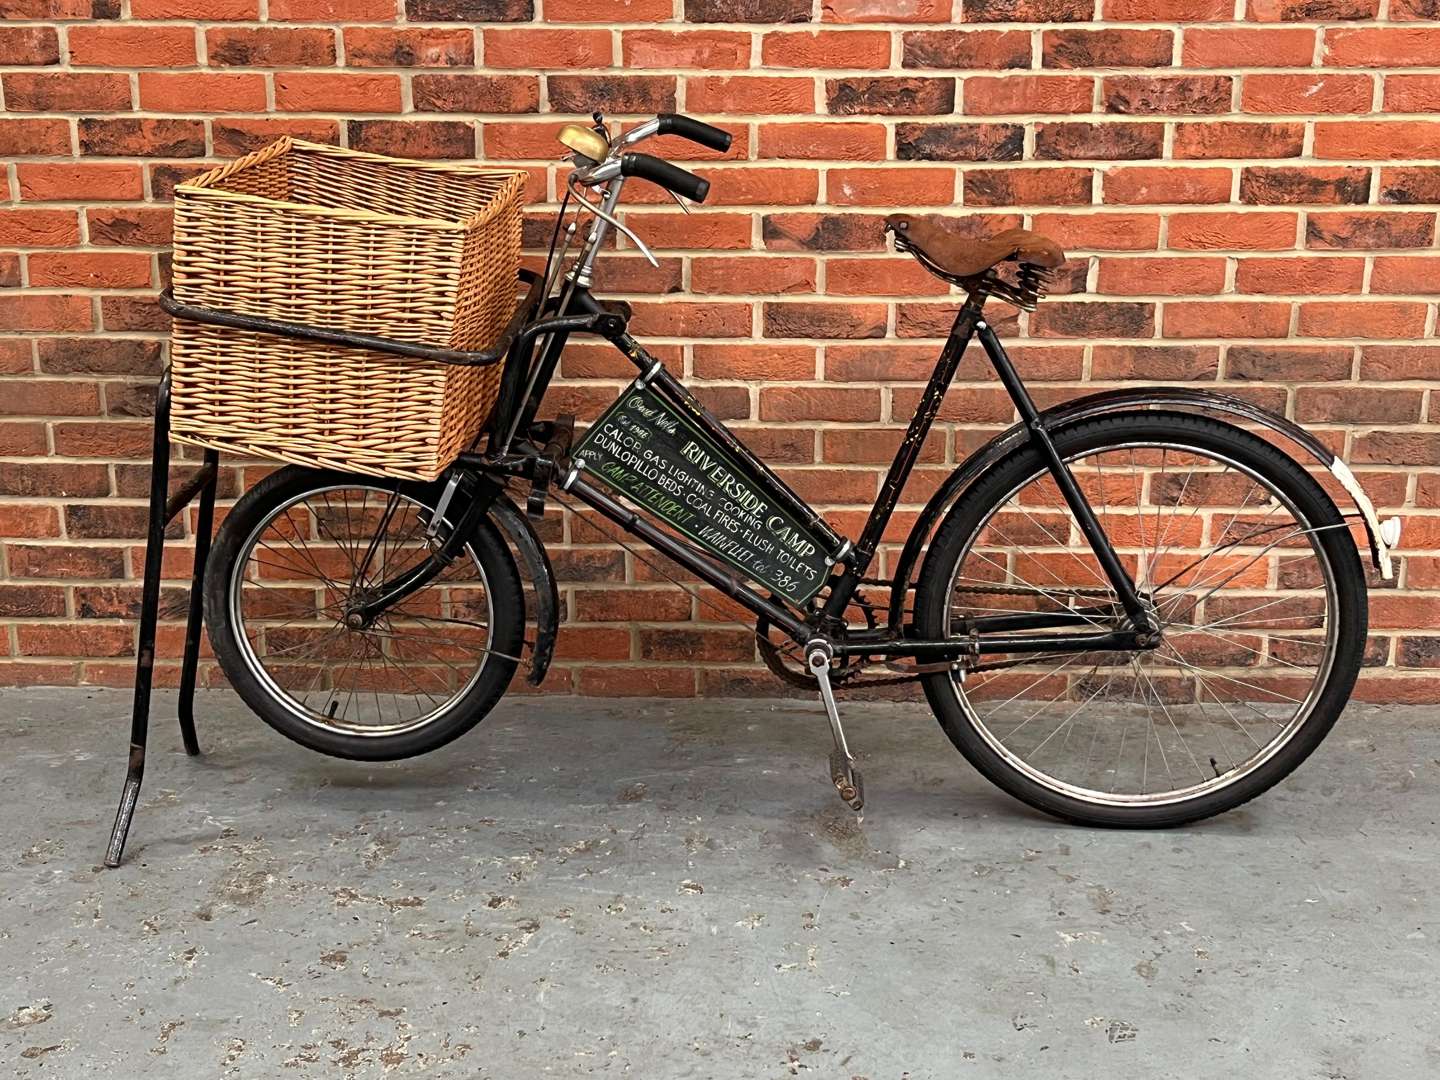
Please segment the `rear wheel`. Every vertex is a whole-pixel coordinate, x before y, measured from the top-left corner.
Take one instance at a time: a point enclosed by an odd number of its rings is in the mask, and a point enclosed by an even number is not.
[[[511,554],[488,521],[482,523],[446,571],[363,627],[348,626],[344,615],[351,600],[419,564],[455,526],[448,519],[429,529],[442,485],[392,481],[289,466],[269,476],[244,495],[226,517],[207,565],[205,588],[206,624],[221,668],[246,704],[277,731],[312,749],[336,756],[368,760],[404,758],[433,750],[469,730],[483,718],[509,685],[523,642],[524,614],[520,580]]]
[[[1093,825],[1171,826],[1220,813],[1256,796],[1283,778],[1317,747],[1344,708],[1363,658],[1367,620],[1365,582],[1354,541],[1330,498],[1295,462],[1248,431],[1195,415],[1142,412],[1082,422],[1053,434],[1055,442],[1163,631],[1158,648],[1115,652],[983,655],[965,679],[949,671],[925,678],[926,695],[949,738],[982,773],[1012,795],[1056,816]],[[1046,633],[1124,629],[1124,612],[1037,451],[1024,446],[988,470],[952,509],[933,541],[917,586],[915,624],[922,638],[967,638],[981,619],[1021,612],[1065,613],[1071,624]]]

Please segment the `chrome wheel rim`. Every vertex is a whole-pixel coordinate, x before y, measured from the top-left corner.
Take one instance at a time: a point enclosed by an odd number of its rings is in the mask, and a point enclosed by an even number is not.
[[[320,485],[293,496],[260,522],[242,542],[226,599],[238,649],[247,670],[287,714],[326,733],[374,738],[402,735],[432,724],[452,711],[478,681],[490,659],[495,611],[484,567],[470,543],[441,576],[363,629],[345,624],[346,603],[367,586],[405,571],[429,554],[423,536],[431,508],[393,489],[358,481]],[[381,537],[367,565],[363,557],[370,538],[345,537],[342,533],[378,513]]]
[[[1339,630],[1334,572],[1316,531],[1277,486],[1224,453],[1145,438],[1067,456],[1121,557],[1137,556],[1130,570],[1162,621],[1165,641],[1154,651],[1131,654],[1068,654],[997,669],[1008,681],[998,693],[995,677],[951,678],[950,684],[970,724],[992,750],[1026,778],[1064,797],[1109,807],[1162,806],[1200,797],[1242,781],[1289,745],[1313,710],[1333,664]],[[1111,603],[1113,616],[1096,615],[1094,623],[1109,629],[1120,618],[1119,605],[1067,511],[1062,535],[1053,519],[1022,508],[1015,520],[1029,519],[1029,544],[1016,541],[996,519],[1029,487],[1049,476],[1042,468],[1019,482],[978,522],[951,571],[945,594],[951,620],[1000,603],[994,595],[966,593],[989,604],[956,603],[957,587],[976,589],[963,572],[973,553],[989,577],[978,585],[1017,586],[1022,595],[1015,610],[1056,610],[1055,605],[1092,611]],[[1203,539],[1227,538],[1203,559],[1225,552],[1223,564],[1201,561],[1164,587],[1155,588],[1174,555],[1201,556],[1200,545],[1179,549],[1163,517],[1164,501],[1148,506],[1154,483],[1162,500],[1174,495],[1173,519],[1188,514],[1187,531],[1200,519]],[[1194,476],[1207,477],[1201,487],[1223,487],[1210,477],[1246,477],[1252,488],[1234,506],[1202,508],[1199,496],[1185,503]],[[1123,471],[1113,468],[1129,458],[1134,511],[1122,522]],[[1323,610],[1299,600],[1312,573],[1323,592]],[[1206,458],[1209,469],[1189,469],[1182,480],[1171,466],[1188,458]],[[1002,565],[979,541],[988,532],[994,546],[1015,549]],[[1248,606],[1224,606],[1273,586],[1277,595]],[[1244,674],[1267,659],[1282,676]],[[1195,650],[1208,647],[1224,664],[1211,664]],[[1318,571],[1304,571],[1294,557],[1311,559]],[[1082,760],[1080,767],[1064,767],[1066,753]],[[1255,570],[1266,569],[1263,587]]]

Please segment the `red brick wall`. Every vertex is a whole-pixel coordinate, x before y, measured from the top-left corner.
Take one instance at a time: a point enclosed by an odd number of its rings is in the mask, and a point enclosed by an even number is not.
[[[1025,224],[1052,234],[1075,253],[1073,285],[1082,295],[1005,324],[1024,369],[1046,401],[1131,380],[1195,382],[1251,396],[1299,420],[1345,451],[1380,506],[1407,518],[1404,594],[1374,595],[1375,671],[1361,689],[1374,698],[1435,699],[1440,649],[1438,429],[1434,427],[1436,207],[1440,202],[1440,6],[1432,0],[265,0],[0,0],[0,372],[0,682],[129,683],[152,385],[161,367],[164,322],[150,300],[165,272],[169,193],[180,178],[288,132],[376,151],[528,164],[537,203],[556,192],[556,117],[600,108],[621,119],[676,108],[723,123],[736,137],[727,158],[700,167],[713,181],[711,205],[691,219],[653,198],[631,220],[664,254],[658,272],[628,253],[607,262],[605,286],[636,301],[637,329],[807,495],[853,533],[934,356],[954,302],[908,260],[886,252],[878,223],[890,206],[952,208],[977,230]],[[724,693],[771,685],[753,664],[750,640],[594,537],[583,522],[553,523],[570,619],[551,686],[593,692]],[[1010,419],[1010,407],[977,361],[965,366],[905,503],[912,510],[966,451]],[[586,345],[568,354],[558,400],[592,416],[629,376],[624,364]],[[168,563],[179,585],[189,563],[181,541]],[[166,594],[167,619],[183,611],[180,588]],[[173,656],[180,629],[167,621],[162,646]],[[227,494],[259,474],[226,472]]]

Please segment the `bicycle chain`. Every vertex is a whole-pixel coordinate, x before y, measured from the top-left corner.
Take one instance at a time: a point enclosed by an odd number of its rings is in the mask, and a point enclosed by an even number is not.
[[[574,504],[554,491],[554,500],[570,512],[573,520],[585,520],[585,524],[596,532],[610,540],[629,553],[638,561],[669,581],[703,606],[721,615],[729,622],[730,613],[706,598],[695,588],[681,581],[658,562],[649,558],[619,534],[591,520],[581,518]],[[832,678],[832,683],[836,685],[844,684],[868,686],[892,685],[916,680],[919,675],[900,675],[859,681],[854,678],[861,668],[838,670]],[[876,579],[862,579],[862,584],[889,585]],[[765,640],[757,633],[756,638],[760,641]]]
[[[924,673],[902,674],[877,677],[863,677],[863,667],[857,667],[836,673],[832,678],[833,683],[862,688],[904,684],[919,680]],[[988,595],[1016,595],[1035,596],[1037,589],[996,585],[992,586],[957,586],[954,592]],[[1113,595],[1113,591],[1101,588],[1084,588],[1078,587],[1065,590],[1068,595],[1101,597]],[[862,578],[861,585],[889,587],[892,583],[880,579]]]
[[[1048,595],[1037,587],[997,586],[972,586],[958,587],[953,591],[987,595],[992,594],[1019,595]],[[1086,588],[1076,587],[1063,589],[1063,595],[1088,596],[1102,597],[1114,595],[1114,591],[1110,589],[1090,587]],[[1054,594],[1048,594],[1052,599]]]
[[[683,582],[657,562],[648,558],[617,533],[587,519],[583,519],[586,525],[618,545],[642,563],[694,598],[701,605],[729,619],[730,613],[705,598],[698,590]],[[864,677],[863,661],[855,666],[840,669],[832,674],[832,685],[863,688],[897,685],[918,681],[923,673],[898,674],[888,676]],[[955,591],[981,594],[1034,595],[1036,590],[995,585],[980,587],[958,587]],[[574,504],[554,491],[555,500],[572,514],[573,520],[582,520]],[[1067,591],[1072,595],[1093,596],[1108,595],[1108,590],[1075,588]],[[875,578],[861,578],[860,586],[889,587],[893,583]],[[862,606],[872,611],[875,606],[862,602]],[[757,631],[757,641],[766,641]]]

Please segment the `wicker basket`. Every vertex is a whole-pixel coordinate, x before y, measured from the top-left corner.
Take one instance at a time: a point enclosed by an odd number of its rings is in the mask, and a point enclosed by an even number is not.
[[[500,336],[516,305],[524,174],[463,163],[410,161],[286,138],[176,188],[173,293],[179,303],[461,350],[484,350]],[[472,441],[495,403],[503,364],[466,368],[177,319],[171,332],[172,434],[176,439],[227,451],[386,476],[432,479]]]

